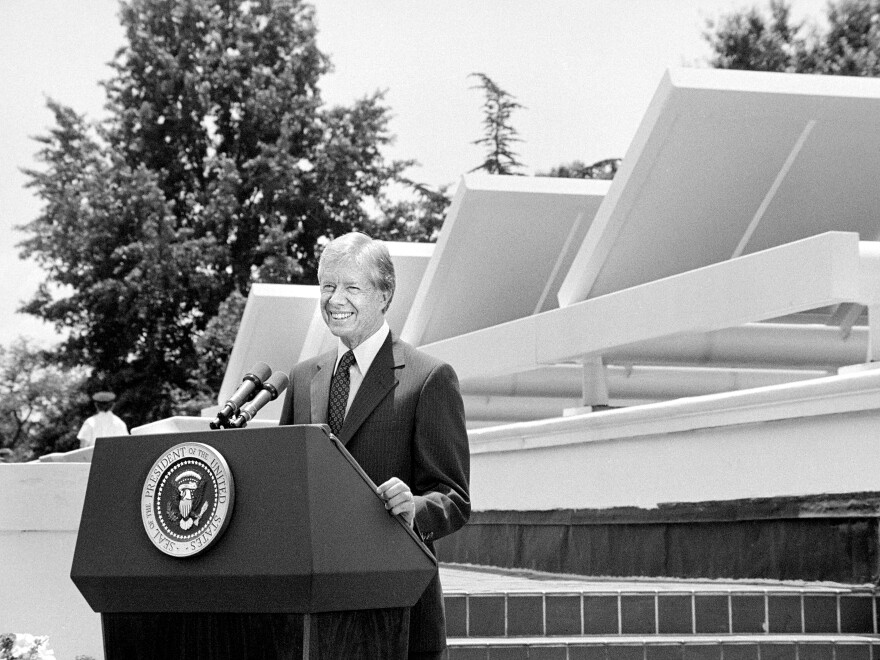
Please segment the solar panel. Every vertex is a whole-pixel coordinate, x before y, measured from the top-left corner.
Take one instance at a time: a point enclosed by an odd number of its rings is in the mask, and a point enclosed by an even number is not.
[[[880,110],[880,80],[873,79],[704,69],[672,69],[664,76],[606,197],[560,289],[558,302],[563,306],[832,230],[857,232],[862,240],[876,240],[880,232],[880,132],[877,127]]]
[[[402,338],[417,346],[456,336],[558,307],[555,295],[609,185],[609,181],[507,176],[469,175],[462,178],[442,229],[438,242],[402,333]]]

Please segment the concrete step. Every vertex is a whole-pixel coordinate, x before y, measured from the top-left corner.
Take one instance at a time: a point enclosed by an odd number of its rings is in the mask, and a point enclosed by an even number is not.
[[[448,636],[461,639],[573,636],[752,635],[873,635],[878,633],[878,604],[873,586],[791,581],[754,581],[684,580],[637,578],[630,579],[569,576],[508,569],[447,564],[441,565],[441,579],[444,586]]]
[[[849,635],[800,635],[661,636],[599,636],[586,638],[581,636],[556,637],[488,638],[449,638],[449,660],[880,660],[880,638],[873,636]]]

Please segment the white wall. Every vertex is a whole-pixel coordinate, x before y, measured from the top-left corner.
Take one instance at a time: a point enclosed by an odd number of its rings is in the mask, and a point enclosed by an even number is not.
[[[545,510],[565,508],[654,507],[661,503],[689,502],[880,490],[880,369],[865,372],[582,415],[471,431],[471,496],[474,510]]]
[[[70,572],[89,471],[88,463],[29,463],[25,464],[0,464],[0,632],[26,633],[49,636],[49,645],[59,659],[71,659],[79,655],[90,655],[99,660],[104,658],[100,615],[93,612],[70,579]]]

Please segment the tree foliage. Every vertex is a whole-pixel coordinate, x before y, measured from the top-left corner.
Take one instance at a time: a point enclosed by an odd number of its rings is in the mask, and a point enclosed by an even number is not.
[[[792,22],[790,5],[782,0],[770,0],[769,17],[757,7],[723,16],[719,21],[709,21],[704,35],[712,51],[709,63],[716,68],[837,75],[872,76],[880,75],[880,0],[841,0],[829,2],[827,6],[827,29],[821,30],[814,24]]]
[[[592,164],[588,165],[579,160],[574,161],[556,166],[546,172],[538,173],[537,176],[557,177],[564,178],[595,179],[609,180],[613,179],[619,168],[622,161],[620,158],[610,158],[598,161]]]
[[[469,76],[474,77],[480,81],[473,89],[480,89],[484,92],[483,115],[483,137],[472,142],[489,149],[483,162],[470,171],[482,170],[492,174],[515,174],[524,166],[518,159],[519,154],[512,150],[514,143],[521,141],[516,130],[511,123],[511,116],[515,110],[523,108],[514,97],[503,89],[484,73],[474,73]]]
[[[804,65],[809,48],[805,37],[800,36],[804,25],[791,23],[790,6],[782,0],[771,0],[769,18],[756,7],[724,16],[717,22],[707,21],[707,30],[704,34],[712,50],[711,65],[716,68],[768,71],[799,71]]]
[[[824,37],[822,52],[824,56],[820,72],[829,74],[867,76],[880,76],[880,0],[845,0],[840,2],[828,4],[828,17],[829,28]]]
[[[446,212],[451,202],[449,190],[449,186],[441,186],[439,190],[435,190],[426,185],[407,180],[405,182],[411,194],[407,196],[399,195],[392,198],[384,194],[380,199],[381,214],[369,227],[369,233],[372,237],[388,241],[423,242],[436,242],[445,219]]]
[[[79,392],[86,376],[83,369],[68,370],[58,366],[46,352],[34,347],[26,339],[19,339],[7,348],[0,345],[0,449],[11,449],[16,460],[28,460],[51,451],[65,451],[76,447],[76,434],[83,420],[89,413],[89,400]]]
[[[199,360],[199,366],[190,376],[185,388],[177,387],[171,391],[171,397],[179,414],[198,416],[201,410],[216,404],[217,390],[224,377],[228,358],[233,348],[246,303],[247,298],[236,290],[221,304],[216,315],[207,324],[205,330],[195,338],[195,350]]]
[[[228,2],[219,0],[128,0],[120,6],[127,44],[114,56],[112,77],[105,82],[107,119],[94,124],[59,102],[49,101],[56,125],[39,139],[41,168],[27,171],[30,186],[44,204],[39,216],[26,225],[22,253],[42,266],[47,278],[24,309],[68,333],[58,352],[64,364],[90,366],[90,382],[120,393],[118,409],[133,425],[178,412],[197,380],[196,398],[220,386],[219,350],[231,344],[212,344],[210,326],[232,321],[252,282],[315,283],[320,242],[343,232],[374,226],[367,208],[383,205],[385,186],[399,179],[411,162],[385,160],[381,151],[392,139],[388,131],[389,112],[379,91],[346,107],[325,107],[317,83],[330,69],[329,59],[317,49],[313,7],[298,0]],[[413,227],[404,236],[421,236]]]

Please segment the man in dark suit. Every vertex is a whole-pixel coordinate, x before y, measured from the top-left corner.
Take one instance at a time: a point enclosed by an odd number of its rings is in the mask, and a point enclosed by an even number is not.
[[[390,513],[401,516],[417,532],[432,552],[434,541],[461,528],[469,518],[469,454],[463,406],[454,369],[393,336],[384,318],[395,289],[394,269],[386,245],[359,233],[350,233],[331,241],[321,254],[318,273],[322,318],[338,340],[337,349],[294,366],[280,419],[281,425],[326,423],[374,482]],[[410,658],[443,658],[446,643],[442,591],[436,576],[410,613],[409,636]]]

